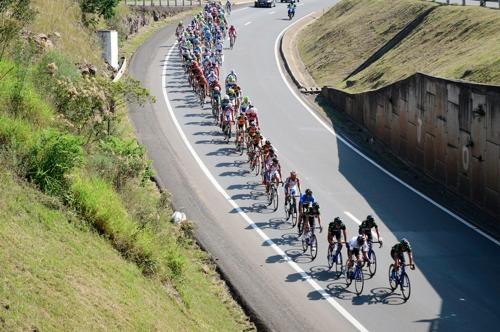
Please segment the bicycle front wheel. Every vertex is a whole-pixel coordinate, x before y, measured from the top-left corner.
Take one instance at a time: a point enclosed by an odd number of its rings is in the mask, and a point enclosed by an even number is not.
[[[330,270],[333,266],[335,262],[334,263],[334,258],[335,258],[333,254],[333,249],[332,251],[331,245],[328,250],[327,257],[327,261],[329,269]]]
[[[411,287],[409,278],[407,274],[405,273],[403,273],[400,278],[400,287],[402,294],[403,298],[405,301],[405,302],[410,298],[411,292]]]
[[[336,271],[337,274],[341,274],[343,271],[343,260],[342,253],[340,252],[338,252],[335,263],[335,267]]]
[[[279,204],[279,197],[278,192],[275,186],[272,187],[273,195],[273,210],[276,211],[277,211]]]
[[[355,285],[356,293],[358,296],[362,293],[364,286],[364,279],[363,272],[361,268],[357,268],[357,272],[355,272]]]
[[[397,281],[393,276],[392,272],[394,268],[394,264],[391,264],[389,268],[388,279],[389,277],[389,284],[392,291],[394,291],[397,287]]]
[[[370,263],[368,267],[370,273],[370,277],[372,277],[375,275],[377,268],[377,262],[376,255],[374,251],[370,249],[369,253],[368,254]]]
[[[312,260],[315,260],[316,257],[318,252],[318,246],[317,239],[315,234],[313,234],[310,241],[310,252]]]
[[[349,287],[352,282],[352,270],[346,267],[345,273],[346,287]]]
[[[290,207],[291,211],[292,223],[292,227],[295,227],[297,223],[298,219],[298,216],[297,209],[295,201]]]

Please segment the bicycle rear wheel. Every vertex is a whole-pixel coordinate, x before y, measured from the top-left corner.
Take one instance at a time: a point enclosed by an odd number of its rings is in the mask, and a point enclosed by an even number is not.
[[[356,268],[357,272],[355,272],[355,285],[356,293],[358,296],[362,293],[364,286],[364,278],[362,268]]]
[[[318,250],[318,246],[317,239],[315,234],[312,234],[312,236],[310,240],[310,253],[313,261],[317,256]]]
[[[375,252],[371,249],[370,250],[368,254],[368,255],[370,263],[368,267],[370,273],[370,277],[372,277],[375,275],[377,267],[377,261]]]
[[[393,291],[397,288],[398,284],[397,285],[397,280],[393,278],[392,271],[394,267],[394,264],[391,264],[389,268],[388,279],[389,277],[389,284],[392,291]]]
[[[403,273],[400,278],[400,287],[402,294],[404,300],[406,301],[410,298],[411,292],[411,286],[409,278],[407,274],[405,273]]]

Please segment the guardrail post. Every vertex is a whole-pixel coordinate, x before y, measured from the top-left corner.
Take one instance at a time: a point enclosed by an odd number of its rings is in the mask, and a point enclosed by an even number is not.
[[[194,5],[193,4],[193,0],[190,0],[190,6]],[[499,1],[500,1],[500,0],[499,0]]]
[[[182,0],[182,6],[185,7],[185,0]]]
[[[147,0],[143,0],[143,7],[145,7],[145,1]]]
[[[175,6],[177,6],[177,1],[179,0],[175,0]]]

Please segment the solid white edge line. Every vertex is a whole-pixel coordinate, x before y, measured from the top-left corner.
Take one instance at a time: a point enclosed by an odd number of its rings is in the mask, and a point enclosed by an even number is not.
[[[328,131],[340,141],[381,171],[405,187],[425,200],[470,228],[472,229],[498,246],[500,246],[500,242],[491,236],[470,223],[450,210],[436,202],[429,197],[425,195],[385,169],[359,150],[340,135],[337,135],[334,130],[317,115],[300,97],[289,83],[284,74],[280,64],[278,52],[279,42],[283,34],[291,27],[315,12],[312,12],[291,24],[282,30],[275,41],[275,57],[276,63],[283,81],[284,81],[290,91],[294,96],[311,115]]]
[[[344,215],[345,214],[349,217],[356,223],[359,225],[361,224],[361,221],[354,216],[354,215],[347,211],[344,211]]]
[[[362,332],[367,332],[369,331],[344,308],[337,302],[315,281],[296,263],[280,248],[264,233],[224,190],[211,173],[192,146],[187,138],[175,116],[173,109],[170,103],[166,89],[166,72],[169,59],[177,43],[177,41],[171,48],[165,58],[162,74],[162,90],[164,99],[173,122],[181,138],[195,160],[205,175],[216,189],[229,203],[238,213],[259,235],[263,240],[269,244],[271,248],[287,262],[301,277],[331,305],[347,320],[357,329]]]
[[[246,26],[252,23],[253,22],[249,21],[245,23],[244,22],[244,26]]]

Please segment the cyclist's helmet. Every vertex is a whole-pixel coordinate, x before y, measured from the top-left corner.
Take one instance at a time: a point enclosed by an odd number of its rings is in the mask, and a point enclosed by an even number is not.
[[[252,111],[255,113],[257,113],[257,108],[252,106]]]
[[[405,238],[404,238],[400,240],[400,244],[406,248],[408,248],[410,245],[409,241]]]
[[[180,26],[184,25],[183,24],[183,22],[181,21],[177,24]]]
[[[277,164],[279,162],[277,158],[274,158],[272,159],[273,163]]]
[[[335,217],[334,220],[335,223],[342,223],[342,219],[341,221],[340,217]]]
[[[228,94],[234,94],[234,89],[230,88],[229,90],[228,88]]]
[[[254,122],[255,121],[250,121],[250,125],[251,127],[255,127],[256,126]]]
[[[265,145],[271,145],[271,142],[268,140],[266,140],[265,143]]]
[[[365,242],[365,237],[361,235],[360,234],[357,238],[357,241],[358,245],[363,245]]]
[[[372,215],[368,215],[366,218],[367,221],[372,222],[374,221],[374,217],[373,219]]]
[[[215,86],[214,89],[214,91],[220,91],[220,88],[217,86]]]
[[[227,101],[231,100],[230,99],[229,95],[226,94],[223,98],[223,100]]]
[[[249,97],[248,96],[244,96],[243,99],[243,103],[247,104],[248,102],[249,104]]]
[[[306,189],[305,194],[310,196],[311,194],[312,196],[312,191],[310,189]]]
[[[294,179],[296,178],[297,174],[295,171],[291,171],[290,173],[290,177]]]
[[[312,208],[317,209],[321,208],[320,207],[318,203],[317,202],[313,202],[315,203],[312,203]]]

